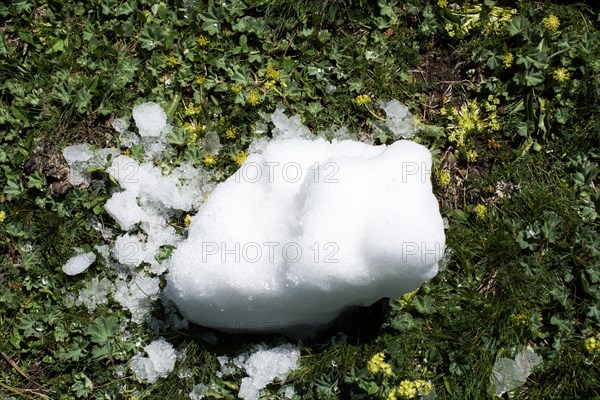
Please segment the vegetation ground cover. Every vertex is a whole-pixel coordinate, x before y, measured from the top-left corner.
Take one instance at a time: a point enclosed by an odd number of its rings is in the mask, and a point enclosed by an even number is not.
[[[382,123],[381,103],[394,98],[406,104],[422,125],[415,139],[429,147],[434,157],[433,183],[449,226],[447,255],[437,277],[410,295],[380,302],[368,310],[352,310],[328,330],[301,343],[301,366],[287,379],[299,399],[412,398],[435,394],[438,398],[477,399],[493,396],[492,368],[498,357],[513,357],[529,344],[543,359],[524,385],[511,393],[512,399],[600,398],[600,258],[598,168],[600,133],[600,87],[599,10],[595,2],[331,0],[322,1],[246,0],[203,1],[97,0],[81,4],[73,1],[15,0],[0,5],[0,349],[0,392],[4,398],[185,398],[199,382],[210,386],[212,398],[235,398],[242,375],[217,377],[219,355],[249,348],[258,341],[276,344],[286,339],[278,336],[232,336],[215,333],[220,341],[214,346],[202,339],[208,330],[199,327],[161,332],[181,353],[174,373],[152,385],[139,384],[127,368],[127,361],[159,335],[146,325],[132,323],[127,312],[111,302],[90,313],[71,299],[91,278],[110,273],[98,262],[82,276],[68,277],[60,269],[78,247],[88,249],[104,240],[96,225],[118,228],[102,208],[114,185],[100,167],[90,188],[72,188],[67,183],[68,169],[59,152],[68,144],[87,142],[100,147],[120,145],[110,122],[131,114],[132,105],[150,101],[161,103],[174,127],[161,166],[167,172],[183,161],[210,168],[217,182],[231,175],[243,160],[251,140],[269,135],[268,117],[278,105],[299,116],[314,131],[345,126],[357,139],[385,145],[395,140]],[[201,143],[208,132],[217,132],[223,147],[217,157],[205,151]],[[120,148],[137,160],[143,158],[143,147]],[[265,398],[280,398],[281,383],[270,385]],[[184,233],[185,214],[173,223]]]

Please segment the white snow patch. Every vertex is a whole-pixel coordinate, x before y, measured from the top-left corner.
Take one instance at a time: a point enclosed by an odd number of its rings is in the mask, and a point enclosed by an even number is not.
[[[412,137],[416,131],[416,121],[414,117],[408,109],[408,107],[396,100],[391,100],[383,107],[386,114],[386,123],[393,133],[395,138],[402,138],[406,139]]]
[[[147,357],[140,352],[131,359],[129,365],[135,376],[139,382],[154,383],[161,377],[167,377],[174,368],[177,356],[175,350],[172,345],[163,338],[161,338],[144,347]]]
[[[132,112],[134,120],[139,132],[140,136],[145,137],[159,137],[166,126],[167,120],[167,115],[159,104],[152,102],[147,102],[134,107]]]
[[[409,141],[398,141],[389,146],[372,146],[354,141],[307,140],[310,133],[297,117],[288,118],[279,110],[272,115],[279,136],[269,142],[262,141],[251,148],[255,151],[235,174],[218,186],[192,219],[187,239],[177,246],[169,262],[167,293],[187,319],[198,324],[228,331],[297,331],[298,327],[318,327],[331,321],[350,305],[369,305],[384,297],[395,297],[412,291],[436,274],[443,253],[445,238],[442,219],[430,182],[431,154],[425,147]]]
[[[529,345],[524,350],[517,354],[514,360],[507,358],[499,358],[493,366],[492,377],[492,381],[495,385],[495,392],[496,396],[502,396],[504,393],[509,392],[525,384],[534,367],[542,363],[542,357],[536,354]]]
[[[81,273],[85,271],[96,259],[96,255],[92,252],[88,252],[82,254],[76,255],[70,258],[67,262],[62,268],[63,272],[69,275],[76,275]]]
[[[291,344],[287,343],[273,348],[269,348],[263,344],[256,345],[251,352],[241,354],[231,358],[224,356],[216,357],[222,367],[216,376],[221,377],[232,374],[237,370],[243,370],[248,376],[243,378],[238,395],[241,399],[248,400],[257,400],[263,393],[264,388],[275,380],[285,382],[289,373],[297,367],[300,357],[300,352],[298,348]]]
[[[281,381],[285,381],[289,372],[297,367],[300,355],[300,351],[291,344],[286,344],[275,348],[269,349],[261,347],[244,361],[243,367],[248,377],[243,378],[241,384],[238,396],[245,400],[257,400],[265,387],[277,378]]]

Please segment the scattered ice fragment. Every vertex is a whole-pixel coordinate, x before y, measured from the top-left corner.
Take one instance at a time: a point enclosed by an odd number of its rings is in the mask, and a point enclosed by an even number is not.
[[[67,262],[63,267],[63,272],[69,275],[76,275],[81,273],[85,271],[96,259],[96,255],[92,252],[87,252],[87,253],[76,255],[70,258]]]
[[[139,105],[133,108],[133,117],[141,137],[156,137],[160,136],[162,131],[166,126],[167,115],[159,104],[152,102],[148,102]]]
[[[391,100],[383,107],[387,117],[385,122],[396,138],[409,138],[413,136],[416,131],[416,121],[412,114],[409,111],[407,107],[396,100]]]
[[[157,299],[160,292],[160,278],[152,277],[142,272],[135,275],[128,281],[124,278],[119,278],[115,283],[115,290],[112,297],[125,308],[131,312],[133,322],[142,322],[152,309],[152,302]]]
[[[513,390],[525,384],[527,379],[531,373],[533,368],[542,362],[542,357],[536,354],[529,345],[523,351],[517,354],[514,360],[506,358],[499,358],[494,365],[492,373],[492,381],[495,385],[495,394],[500,397],[505,393]]]
[[[300,355],[300,351],[294,346],[290,344],[285,344],[271,349],[261,346],[243,362],[243,367],[248,377],[243,378],[241,384],[238,396],[245,400],[258,400],[264,388],[275,379],[285,381],[289,372],[297,367]]]
[[[94,155],[91,149],[91,145],[87,144],[76,144],[78,145],[67,146],[63,151],[63,155],[68,164],[71,164],[79,162],[86,162],[92,159]]]
[[[117,132],[122,134],[126,132],[129,126],[129,124],[125,118],[115,118],[111,124],[113,128]]]
[[[132,358],[129,364],[136,378],[139,382],[154,383],[161,377],[167,377],[174,368],[176,360],[176,352],[172,345],[163,338],[161,338],[144,347],[147,356],[144,356],[143,353],[139,353]]]
[[[205,151],[211,154],[218,154],[222,146],[220,142],[220,139],[216,131],[211,130],[206,133],[203,143],[203,147]]]
[[[292,399],[295,395],[296,394],[293,386],[287,386],[284,391],[284,398],[288,399]]]
[[[283,112],[281,108],[278,107],[276,111],[271,115],[271,120],[275,127],[273,131],[273,136],[274,138],[278,137],[282,139],[287,138],[311,138],[312,135],[309,129],[304,125],[302,123],[299,115],[295,115],[291,117],[287,117]]]
[[[209,390],[207,386],[203,384],[198,384],[193,387],[193,388],[189,395],[190,400],[200,400],[204,398],[204,396],[208,391]]]
[[[89,185],[90,176],[87,170],[89,163],[89,161],[93,159],[94,155],[89,144],[79,144],[75,145],[69,146],[63,150],[63,155],[69,166],[69,183],[74,186],[84,186]]]
[[[89,312],[93,312],[98,305],[104,305],[108,304],[108,295],[112,293],[114,289],[112,282],[106,278],[99,279],[95,276],[91,281],[87,282],[86,286],[80,290],[79,295],[75,302],[76,305],[84,305],[88,308]]]
[[[255,146],[261,153],[250,154],[240,169],[223,183],[219,184],[191,221],[187,239],[178,244],[170,259],[166,293],[188,321],[226,331],[275,331],[301,335],[301,328],[316,329],[336,318],[347,306],[369,305],[384,297],[395,297],[414,290],[437,273],[445,242],[443,223],[431,185],[431,154],[425,147],[409,141],[398,141],[389,146],[372,146],[354,141],[329,142],[322,139],[308,140],[297,137],[306,135],[307,128],[292,122],[279,110],[272,117],[282,136]]]

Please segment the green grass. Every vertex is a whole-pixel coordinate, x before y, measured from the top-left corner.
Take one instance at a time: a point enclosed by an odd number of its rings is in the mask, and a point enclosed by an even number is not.
[[[199,327],[162,333],[182,354],[172,374],[152,385],[139,384],[125,367],[130,358],[158,336],[147,325],[130,323],[128,313],[112,301],[91,314],[71,301],[92,277],[115,277],[98,261],[82,276],[68,277],[60,269],[76,247],[90,249],[103,241],[93,224],[119,229],[102,208],[113,186],[106,175],[97,171],[97,185],[89,189],[53,190],[66,179],[59,153],[65,145],[86,142],[102,147],[119,145],[110,123],[116,117],[130,116],[132,105],[154,100],[168,110],[170,121],[176,128],[161,166],[168,170],[184,160],[201,165],[205,154],[199,144],[207,131],[216,131],[224,145],[213,170],[217,181],[235,172],[234,156],[248,147],[279,103],[314,130],[346,126],[360,139],[389,144],[394,141],[388,131],[381,131],[376,118],[385,116],[377,102],[398,99],[424,123],[415,140],[431,148],[434,156],[434,188],[449,223],[446,242],[451,251],[438,276],[407,298],[381,301],[367,309],[351,310],[323,332],[299,342],[302,353],[301,366],[287,378],[301,399],[384,398],[404,380],[430,380],[439,399],[477,399],[493,397],[492,368],[498,357],[512,358],[528,344],[544,359],[524,384],[509,396],[518,399],[600,398],[600,350],[586,350],[585,341],[600,331],[600,264],[598,166],[600,155],[600,52],[597,14],[590,3],[517,1],[512,5],[517,13],[509,14],[510,3],[460,2],[458,10],[433,1],[355,0],[302,1],[264,0],[198,1],[188,8],[184,2],[94,0],[84,7],[71,1],[18,0],[0,6],[0,216],[0,339],[0,394],[4,398],[186,398],[196,383],[212,384],[213,398],[235,398],[242,374],[217,378],[218,356],[249,350],[255,342],[278,344],[288,340],[280,335],[230,335],[214,332],[219,340],[215,346],[202,339],[209,330]],[[111,355],[95,360],[91,329],[100,319],[113,317],[125,330],[106,337]],[[389,377],[368,372],[367,363],[380,351],[395,373]],[[499,197],[495,186],[502,181],[514,185],[509,197]],[[280,398],[281,382],[270,385],[265,398]],[[543,22],[552,13],[561,21],[555,32]],[[39,155],[55,157],[51,161],[30,167]],[[343,331],[347,341],[334,345],[330,338]],[[374,102],[360,106],[354,99],[367,94]],[[563,67],[570,79],[558,81],[555,72]],[[252,92],[261,94],[257,105],[248,101]],[[236,139],[226,139],[227,131],[235,126]],[[191,377],[179,379],[178,372],[190,370]],[[497,15],[509,15],[499,26]]]

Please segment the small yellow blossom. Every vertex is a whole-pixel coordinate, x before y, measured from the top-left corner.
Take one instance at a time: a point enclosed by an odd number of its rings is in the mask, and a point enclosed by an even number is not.
[[[513,65],[514,57],[513,53],[512,52],[508,52],[510,53],[505,54],[503,58],[503,64],[505,68],[509,68]]]
[[[251,90],[247,97],[249,103],[253,106],[256,106],[262,103],[262,98],[258,90]]]
[[[372,100],[370,96],[366,94],[362,94],[364,95],[360,95],[356,96],[354,100],[355,104],[359,106],[366,105],[372,102]]]
[[[467,162],[473,163],[477,161],[478,157],[478,153],[474,150],[470,149],[472,150],[470,150],[466,152],[466,158]]]
[[[587,351],[591,353],[600,353],[600,333],[599,333],[594,337],[590,337],[585,340],[584,345]]]
[[[272,80],[268,80],[270,81],[265,82],[263,86],[265,86],[263,87],[269,90],[276,86],[276,81]]]
[[[477,204],[479,205],[475,206],[474,211],[478,219],[485,220],[487,217],[487,208],[486,206],[482,204]]]
[[[560,21],[558,17],[553,14],[551,14],[546,17],[543,20],[544,27],[551,32],[556,32],[558,29],[560,25]]]
[[[431,383],[423,380],[417,380],[413,381],[405,380],[400,383],[399,387],[395,390],[395,394],[405,399],[414,399],[417,395],[422,396],[427,396],[431,393],[432,387]]]
[[[215,155],[211,154],[206,154],[204,157],[203,162],[205,166],[210,168],[215,166],[217,162]]]
[[[561,83],[564,83],[570,80],[570,74],[569,72],[566,68],[560,67],[553,70],[553,78],[557,81]]]
[[[200,75],[196,77],[196,80],[195,80],[198,85],[202,85],[206,80],[206,76],[202,75]]]
[[[237,136],[237,129],[234,127],[229,127],[226,131],[225,135],[227,139],[235,139]]]
[[[169,68],[173,68],[175,66],[179,64],[179,62],[175,55],[170,55],[167,59],[167,65]]]
[[[249,154],[245,151],[238,151],[233,157],[234,162],[235,162],[238,167],[241,167],[243,164],[248,155]]]
[[[453,24],[449,23],[446,23],[445,26],[445,28],[447,32],[450,37],[454,37],[455,35],[454,27]]]
[[[190,135],[187,140],[187,144],[188,146],[193,144],[196,143],[196,142],[198,138],[198,134],[197,129],[195,129],[190,132]]]
[[[201,47],[205,47],[206,46],[210,43],[210,39],[203,35],[200,35],[196,40],[197,44]]]
[[[231,92],[235,94],[238,94],[242,89],[243,88],[242,85],[232,83],[229,87]]]
[[[127,156],[128,157],[132,156],[131,155],[131,150],[128,148],[123,151],[123,155]]]
[[[390,365],[384,361],[385,357],[383,353],[379,352],[370,359],[368,363],[368,370],[373,374],[377,374],[375,373],[381,372],[385,375],[390,376],[392,375],[392,370]]]
[[[451,176],[449,171],[445,170],[441,171],[438,178],[440,186],[444,187],[450,184],[451,180]]]
[[[0,223],[4,222],[6,218],[6,214],[5,211],[0,211]]]
[[[441,8],[445,8],[449,5],[448,4],[447,0],[438,0],[437,3],[437,5]]]
[[[185,218],[184,219],[184,223],[185,227],[189,227],[189,226],[191,222],[191,218],[190,214],[186,214]]]
[[[279,71],[275,69],[270,66],[269,65],[266,69],[266,76],[273,80],[278,80],[279,78]]]

